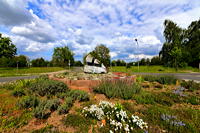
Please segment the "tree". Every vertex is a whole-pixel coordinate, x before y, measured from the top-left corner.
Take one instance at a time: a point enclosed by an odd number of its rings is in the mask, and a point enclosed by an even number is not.
[[[184,49],[183,53],[184,59],[187,59],[188,60],[188,64],[194,67],[199,67],[200,59],[200,19],[197,21],[193,21],[189,26],[186,31],[185,39],[183,47]]]
[[[173,22],[169,20],[165,20],[164,25],[165,29],[164,30],[165,42],[159,54],[161,58],[164,65],[167,66],[176,67],[176,69],[179,67],[184,67],[188,65],[195,67],[199,67],[200,59],[200,20],[196,21],[194,21],[189,25],[187,29],[183,29],[179,27]]]
[[[10,39],[11,38],[6,37],[2,37],[2,35],[0,32],[0,58],[4,57],[9,58],[14,57],[12,56],[16,55],[16,51],[17,51],[16,47],[12,42]]]
[[[162,65],[162,62],[159,56],[154,56],[151,60],[150,65]]]
[[[164,25],[164,36],[166,41],[163,46],[161,52],[160,50],[160,54],[159,54],[164,64],[164,65],[169,66],[173,66],[174,62],[172,61],[174,61],[172,55],[171,53],[170,55],[170,53],[174,47],[181,48],[182,43],[184,39],[184,30],[182,29],[176,24],[170,20],[165,20]]]
[[[109,53],[110,51],[105,45],[101,44],[102,45],[97,45],[94,51],[93,50],[90,54],[97,59],[102,63],[104,64],[107,69],[110,65],[110,57]]]
[[[16,67],[18,63],[18,67],[27,67],[28,65],[28,57],[27,57],[24,55],[18,55],[20,56],[15,56],[14,60],[15,58],[15,65],[14,66]]]
[[[83,66],[82,62],[80,61],[75,61],[74,64],[74,66],[80,66],[78,67]]]
[[[70,62],[70,65],[73,65],[74,61],[74,57],[73,57],[74,55],[72,51],[66,46],[64,47],[58,47],[54,48],[54,51],[52,59],[54,66],[60,66],[64,67],[69,65]]]
[[[178,64],[182,62],[179,62],[182,60],[180,60],[182,55],[181,48],[180,50],[177,46],[173,48],[169,54],[171,55],[173,61],[173,65],[176,69],[177,71],[178,69]]]
[[[46,61],[41,57],[42,58],[38,58],[31,61],[33,67],[47,67],[48,63],[48,61]]]

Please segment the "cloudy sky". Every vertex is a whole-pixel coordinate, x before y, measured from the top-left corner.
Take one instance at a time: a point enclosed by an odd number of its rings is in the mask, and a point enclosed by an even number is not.
[[[141,58],[146,57],[150,58],[153,56],[158,54],[164,41],[163,34],[163,23],[165,19],[170,19],[177,23],[181,27],[186,28],[191,22],[200,18],[200,0],[0,0],[0,32],[5,36],[9,36],[17,47],[18,51],[18,54],[24,54],[28,56],[32,59],[39,57],[43,57],[50,61],[54,47],[63,46],[67,45],[75,54],[75,60],[82,60],[82,55],[94,49],[96,45],[103,44],[110,48],[112,59],[124,59],[128,61],[132,61],[137,57]],[[137,37],[139,46],[134,42]]]

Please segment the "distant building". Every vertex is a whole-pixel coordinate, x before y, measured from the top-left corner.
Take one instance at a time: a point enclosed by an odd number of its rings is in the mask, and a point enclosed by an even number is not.
[[[102,62],[101,64],[99,60],[94,58],[91,54],[88,54],[85,59],[86,64],[84,66],[84,72],[89,73],[107,73],[106,67],[105,67]]]

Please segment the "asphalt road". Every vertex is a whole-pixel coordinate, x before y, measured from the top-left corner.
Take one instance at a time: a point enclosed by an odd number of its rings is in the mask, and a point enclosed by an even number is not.
[[[22,79],[33,79],[39,77],[35,75],[33,76],[24,76],[10,77],[0,77],[0,82],[8,82],[17,80]]]
[[[180,79],[189,80],[193,80],[199,82],[200,82],[200,73],[135,73],[133,74],[140,75],[173,75],[178,78]],[[25,76],[9,77],[0,77],[0,83],[3,82],[8,82],[17,80],[22,79],[33,79],[39,76],[40,75],[36,75],[32,76]]]

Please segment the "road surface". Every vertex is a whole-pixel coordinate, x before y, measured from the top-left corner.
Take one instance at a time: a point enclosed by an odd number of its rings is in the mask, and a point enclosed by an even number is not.
[[[47,75],[62,73],[67,71],[65,70],[60,70],[62,71],[52,72],[46,73],[42,73],[35,75],[26,76],[22,76],[8,77],[0,77],[0,83],[4,82],[8,82],[22,79],[33,79],[39,77],[41,75],[49,74]]]

